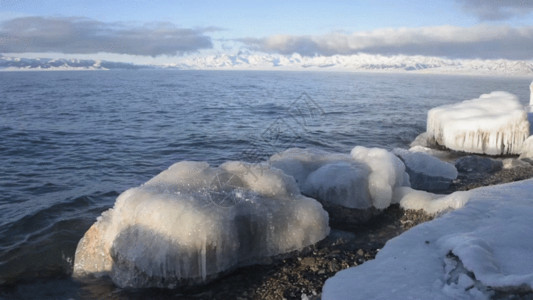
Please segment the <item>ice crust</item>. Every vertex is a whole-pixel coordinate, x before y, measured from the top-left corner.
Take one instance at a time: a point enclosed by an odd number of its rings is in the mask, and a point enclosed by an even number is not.
[[[392,203],[394,189],[401,186],[409,185],[409,179],[405,171],[405,167],[401,160],[387,150],[378,148],[367,148],[359,146],[353,148],[350,155],[337,154],[311,149],[304,149],[292,148],[272,156],[269,161],[272,166],[282,170],[287,174],[293,176],[304,194],[317,199],[323,203],[343,206],[349,208],[366,209],[372,206],[379,209],[384,209]]]
[[[484,94],[478,98],[454,104],[439,106],[428,111],[427,128],[428,138],[433,140],[440,145],[453,150],[474,153],[494,155],[519,154],[522,148],[522,143],[529,135],[529,124],[526,111],[515,95],[501,91]]]
[[[327,280],[324,286],[322,298],[326,299],[489,299],[494,296],[494,291],[516,294],[533,291],[533,236],[531,216],[533,215],[533,179],[502,185],[479,188],[461,194],[468,201],[463,208],[448,213],[432,221],[419,225],[388,242],[378,254],[375,260],[369,261],[360,266],[344,270]]]
[[[74,266],[74,276],[83,277],[87,275],[110,276],[114,283],[121,287],[174,287],[191,283],[198,283],[214,278],[220,273],[243,265],[259,263],[272,256],[304,248],[321,240],[329,234],[328,215],[316,200],[302,196],[293,178],[276,169],[263,165],[238,162],[228,162],[218,167],[211,167],[207,163],[183,161],[175,164],[141,186],[127,190],[118,197],[113,208],[103,213],[80,241],[76,250]]]

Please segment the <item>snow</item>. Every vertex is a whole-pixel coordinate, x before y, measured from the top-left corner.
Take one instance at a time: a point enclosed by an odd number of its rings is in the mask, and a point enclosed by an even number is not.
[[[116,62],[103,62],[101,67],[96,60],[78,60],[82,63],[88,62],[90,66],[83,67],[78,64],[74,66],[87,70],[92,69],[97,70],[104,66],[109,69],[152,68],[157,67],[166,68],[205,70],[296,70],[358,72],[399,72],[406,73],[461,74],[499,76],[530,76],[533,72],[533,63],[529,61],[503,60],[457,59],[448,59],[439,57],[395,55],[386,56],[361,53],[352,55],[312,56],[302,56],[296,53],[290,55],[274,54],[255,51],[240,51],[236,53],[227,53],[223,52],[216,54],[200,51],[199,53],[180,56],[172,63],[161,65],[132,65]],[[15,70],[57,70],[62,69],[48,63],[49,59],[36,59],[12,57],[0,55],[0,71]],[[68,66],[74,65],[75,59],[61,59]]]
[[[392,151],[395,155],[401,158],[405,165],[410,178],[411,187],[424,190],[443,190],[448,188],[452,181],[457,178],[458,174],[457,170],[454,165],[443,161],[429,154],[417,151],[410,151],[403,149],[397,148]]]
[[[456,104],[446,105],[434,108],[428,112],[427,127],[428,137],[433,139],[440,145],[456,151],[494,155],[519,154],[521,150],[523,141],[529,136],[529,125],[526,112],[515,95],[505,92],[499,91],[481,95],[478,99],[467,100]]]
[[[400,186],[409,185],[409,181],[403,163],[394,155],[384,149],[376,148],[368,148],[357,146],[351,151],[351,155],[337,154],[311,149],[304,149],[292,148],[272,156],[269,161],[272,166],[282,170],[287,174],[293,176],[304,194],[308,195],[326,204],[333,204],[351,208],[365,209],[373,206],[379,209],[384,209],[391,204],[394,189]]]
[[[228,162],[218,167],[211,167],[207,163],[183,161],[175,164],[141,186],[127,190],[118,197],[113,208],[103,213],[80,241],[76,250],[73,275],[79,278],[89,275],[108,276],[120,287],[174,287],[180,285],[207,281],[226,271],[245,265],[263,262],[273,256],[300,249],[313,244],[326,237],[329,231],[327,214],[316,200],[302,196],[293,178],[280,171],[264,165],[235,162]]]
[[[533,239],[531,215],[533,215],[533,179],[502,185],[479,188],[461,194],[469,200],[463,208],[450,212],[434,220],[417,226],[388,242],[375,259],[357,267],[345,269],[326,281],[323,290],[323,299],[489,299],[497,291],[505,293],[516,293],[533,291]]]

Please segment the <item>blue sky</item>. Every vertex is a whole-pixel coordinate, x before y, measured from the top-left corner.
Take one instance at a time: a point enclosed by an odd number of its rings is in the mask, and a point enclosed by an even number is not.
[[[157,57],[163,55],[169,57],[220,50],[222,44],[233,45],[253,51],[285,54],[298,53],[304,55],[347,55],[361,52],[365,53],[387,55],[403,54],[409,55],[444,56],[455,58],[478,58],[533,59],[527,52],[533,48],[533,1],[521,0],[444,0],[422,1],[417,0],[377,1],[137,1],[66,1],[62,0],[28,1],[0,0],[0,53],[61,53],[70,55],[111,54]]]

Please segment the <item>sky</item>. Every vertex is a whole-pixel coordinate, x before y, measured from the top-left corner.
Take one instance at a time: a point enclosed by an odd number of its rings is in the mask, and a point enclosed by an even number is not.
[[[466,0],[326,1],[252,1],[211,1],[207,0],[189,1],[146,1],[136,0],[122,1],[68,1],[64,0],[30,1],[0,0],[0,54],[28,57],[68,57],[91,58],[146,63],[170,62],[186,55],[234,54],[240,51],[287,55],[317,56],[348,55],[360,53],[386,55],[415,55],[458,58],[533,60],[533,0]]]

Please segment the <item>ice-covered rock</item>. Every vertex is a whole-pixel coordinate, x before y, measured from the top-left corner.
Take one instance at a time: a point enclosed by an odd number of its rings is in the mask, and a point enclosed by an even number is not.
[[[500,91],[482,95],[476,99],[468,100],[455,104],[441,106],[431,109],[428,113],[427,127],[428,139],[434,139],[437,144],[453,150],[474,153],[479,153],[493,155],[519,154],[522,148],[523,141],[529,136],[529,124],[526,111],[515,96],[509,93]]]
[[[424,132],[420,134],[411,142],[410,147],[418,147],[416,146],[425,147],[431,147],[432,145],[431,141],[428,140],[428,133],[426,132]]]
[[[519,158],[521,159],[532,160],[533,162],[533,136],[531,136],[527,138],[523,144]]]
[[[373,206],[368,188],[368,183],[370,171],[368,167],[362,164],[353,162],[334,162],[325,164],[313,172],[309,174],[302,188],[303,193],[320,200],[327,205],[338,205],[349,208],[367,209]]]
[[[455,166],[423,152],[410,151],[403,149],[397,148],[392,151],[396,155],[403,161],[406,167],[406,170],[409,175],[411,187],[415,189],[436,192],[448,189],[453,180],[457,178],[458,173]]]
[[[433,215],[460,208],[464,206],[468,202],[469,196],[468,192],[460,191],[448,195],[436,194],[419,190],[416,190],[409,187],[403,187],[395,190],[395,201],[398,202],[403,209],[418,210],[422,210],[427,213]]]
[[[405,172],[405,168],[401,160],[391,153],[383,149],[375,148],[367,148],[358,146],[351,151],[351,155],[333,154],[326,152],[309,149],[289,149],[271,157],[269,163],[274,167],[282,170],[296,179],[303,193],[317,199],[326,205],[339,205],[347,208],[362,209],[374,208],[381,209],[388,207],[391,203],[393,191],[398,186],[409,185],[408,176]]]
[[[494,296],[504,299],[518,299],[524,293],[533,293],[533,238],[531,217],[533,213],[533,179],[524,181],[470,190],[465,194],[469,199],[463,208],[448,213],[431,221],[417,226],[390,241],[380,250],[375,259],[358,266],[338,272],[335,276],[327,280],[323,288],[322,299],[489,299]]]
[[[486,157],[482,157],[475,155],[465,156],[460,158],[456,160],[455,165],[458,171],[464,173],[490,173],[495,172],[501,170],[503,166],[502,161],[493,159]]]
[[[119,196],[113,208],[103,213],[80,241],[76,250],[73,275],[80,278],[87,275],[108,276],[120,287],[171,287],[207,281],[226,271],[245,265],[261,262],[269,257],[306,247],[326,237],[329,231],[327,214],[316,200],[302,196],[293,178],[276,169],[263,165],[229,162],[217,167],[211,167],[207,163],[183,161],[175,164],[141,186],[127,190]]]
[[[503,169],[525,168],[530,168],[531,166],[531,164],[525,161],[520,159],[511,158],[507,158],[502,160],[502,165]]]

